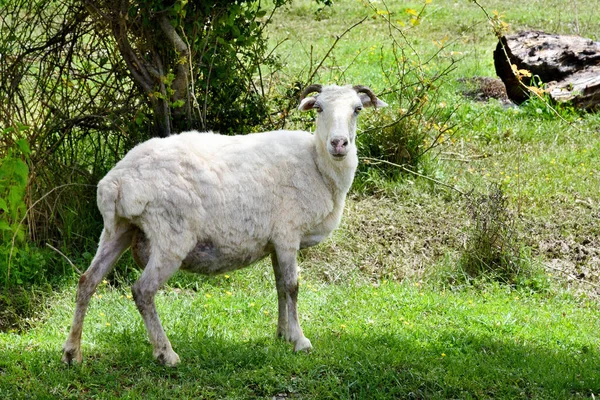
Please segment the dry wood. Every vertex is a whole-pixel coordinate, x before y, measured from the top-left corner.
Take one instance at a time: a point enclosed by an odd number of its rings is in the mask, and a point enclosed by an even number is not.
[[[527,31],[516,34],[502,37],[494,52],[494,60],[497,74],[503,81],[506,87],[509,98],[519,105],[530,97],[530,92],[525,86],[532,86],[535,75],[545,84],[545,88],[553,100],[560,102],[569,101],[577,107],[587,109],[595,109],[600,102],[600,43],[592,40],[576,36],[549,34],[538,31]]]

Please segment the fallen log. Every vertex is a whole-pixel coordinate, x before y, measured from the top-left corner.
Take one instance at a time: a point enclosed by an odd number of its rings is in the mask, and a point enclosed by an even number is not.
[[[549,34],[538,31],[527,31],[501,38],[494,52],[494,61],[496,72],[505,84],[508,96],[513,102],[520,104],[531,96],[531,91],[526,88],[533,85],[533,80],[539,78],[544,85],[544,89],[552,99],[558,102],[570,102],[576,107],[584,109],[596,109],[600,103],[600,42],[576,36]]]

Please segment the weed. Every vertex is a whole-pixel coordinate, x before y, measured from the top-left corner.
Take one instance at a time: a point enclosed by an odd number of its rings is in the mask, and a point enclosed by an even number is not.
[[[478,277],[482,275],[491,275],[509,283],[514,283],[516,278],[525,264],[524,249],[520,242],[515,218],[507,207],[507,198],[499,185],[491,185],[488,194],[480,195],[469,195],[467,201],[472,223],[466,242],[465,248],[460,261],[461,268],[471,277]]]

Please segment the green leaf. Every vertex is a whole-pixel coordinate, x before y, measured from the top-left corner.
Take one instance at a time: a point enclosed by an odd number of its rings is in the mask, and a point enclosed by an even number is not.
[[[5,212],[8,211],[8,207],[6,202],[7,201],[2,198],[0,198],[0,210],[5,211]]]
[[[260,18],[264,17],[267,13],[267,11],[263,9],[261,9],[256,12],[256,18]]]
[[[29,126],[20,122],[17,122],[17,127],[19,132],[23,132],[29,129]]]
[[[28,155],[32,152],[31,151],[28,143],[25,139],[21,139],[16,142],[16,143],[19,148],[23,154]]]
[[[21,216],[19,211],[25,208],[25,204],[23,200],[24,196],[24,188],[16,186],[10,188],[7,199],[7,204],[10,206],[8,210],[12,219],[15,221],[18,220]]]
[[[14,178],[19,184],[24,186],[27,184],[27,180],[29,172],[29,169],[26,163],[19,159],[15,159],[13,165],[13,170]]]

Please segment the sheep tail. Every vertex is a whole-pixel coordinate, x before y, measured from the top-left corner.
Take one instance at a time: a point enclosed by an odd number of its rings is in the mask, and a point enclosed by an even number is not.
[[[118,181],[104,179],[99,182],[97,190],[97,205],[103,217],[105,233],[111,235],[116,231],[117,223],[117,202],[119,201],[120,187],[121,186]]]

